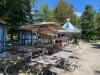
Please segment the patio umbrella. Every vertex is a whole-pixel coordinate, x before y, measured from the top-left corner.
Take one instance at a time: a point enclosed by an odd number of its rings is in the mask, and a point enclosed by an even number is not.
[[[71,30],[73,29],[69,29],[65,30],[54,30],[54,33],[62,34],[67,33],[81,33],[81,29],[77,29]]]
[[[44,33],[40,32],[43,34],[46,34],[52,36],[56,36],[58,34],[50,33]]]
[[[78,33],[81,33],[81,29],[76,28],[76,26],[75,26],[71,23],[70,22],[69,18],[66,23],[63,25],[63,29],[61,30],[54,30],[54,33],[60,34],[61,37],[61,34],[66,34],[67,32],[67,35],[73,34],[74,33],[75,34],[76,33],[80,34]]]
[[[68,22],[63,25],[63,28],[66,29],[76,29],[76,26],[75,26],[68,21]]]
[[[76,28],[76,26],[71,23],[70,22],[69,18],[67,21],[63,26],[63,30],[57,30],[53,32],[57,33],[61,33],[59,34],[68,33],[81,33],[81,29]]]
[[[34,24],[33,24],[22,26],[19,27],[19,29],[24,29],[33,31],[33,32],[38,34],[39,33],[53,33],[53,30],[58,30],[63,29],[58,23],[54,22],[42,22]]]

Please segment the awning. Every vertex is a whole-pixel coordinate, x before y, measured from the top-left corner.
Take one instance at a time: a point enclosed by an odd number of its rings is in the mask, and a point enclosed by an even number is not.
[[[59,30],[63,29],[58,23],[54,22],[41,22],[39,23],[33,24],[22,26],[19,27],[19,29],[24,29],[33,31],[35,33],[50,33],[48,32],[52,33],[54,29],[55,30]]]

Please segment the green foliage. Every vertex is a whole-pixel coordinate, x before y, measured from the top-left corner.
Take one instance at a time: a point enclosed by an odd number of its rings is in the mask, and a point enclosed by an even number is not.
[[[95,28],[96,29],[94,22],[95,11],[93,9],[91,5],[86,5],[85,8],[85,10],[80,19],[80,21],[82,32],[82,36],[88,40],[88,42],[90,38],[94,36],[95,36],[96,32]]]
[[[72,4],[69,4],[68,8],[67,9],[67,16],[71,19],[71,23],[78,26],[79,28],[78,23],[78,17],[77,17],[75,13],[74,15],[74,8]]]
[[[53,13],[51,9],[50,10],[47,3],[45,3],[41,5],[40,8],[38,15],[38,18],[44,20],[42,21],[46,21],[49,22],[47,21],[52,21],[53,17],[52,19],[53,15],[51,14]]]
[[[31,11],[31,7],[30,0],[15,0],[17,1],[11,0],[2,0],[0,3],[0,10],[3,10],[1,11],[0,12],[0,16],[1,18],[9,23],[14,26],[17,27],[24,24],[28,22],[28,18],[30,17]]]
[[[95,27],[96,25],[97,37],[99,37],[100,39],[100,12],[98,12],[95,17],[94,19]]]
[[[74,9],[72,4],[67,4],[69,3],[64,0],[60,0],[56,6],[55,5],[54,14],[55,21],[62,25],[66,23],[66,19],[69,18],[70,18],[72,24],[76,25],[77,24],[78,26],[78,19],[76,15],[74,13]]]
[[[100,2],[99,4],[99,12],[100,10]]]
[[[68,3],[63,0],[60,0],[56,6],[55,5],[54,14],[55,21],[56,21],[62,25],[65,23],[67,18],[70,18],[68,17],[67,16],[67,11]]]
[[[33,3],[37,0],[0,0],[0,18],[6,21],[12,25],[13,27],[17,27],[21,25],[23,25],[29,22],[30,18],[32,17],[31,13],[31,9],[32,5],[35,5]],[[13,39],[13,33],[15,33],[17,32],[13,29],[11,29],[8,31],[11,35],[11,39]]]

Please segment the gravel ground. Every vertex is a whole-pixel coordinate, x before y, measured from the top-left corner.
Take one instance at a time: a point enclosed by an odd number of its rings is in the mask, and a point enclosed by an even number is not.
[[[74,72],[73,71],[73,75],[100,75],[100,42],[96,43],[84,43],[82,50],[83,49],[84,49],[82,57],[82,60],[79,61],[79,65],[82,65],[80,67],[76,68]],[[68,73],[64,73],[62,74],[58,74],[61,75],[72,75]]]
[[[78,63],[82,66],[80,67],[75,69],[75,72],[74,70],[73,75],[100,75],[100,42],[96,43],[84,43],[83,47],[84,51],[82,56],[82,60]],[[65,74],[61,74],[64,75],[69,75],[71,74],[63,73]]]

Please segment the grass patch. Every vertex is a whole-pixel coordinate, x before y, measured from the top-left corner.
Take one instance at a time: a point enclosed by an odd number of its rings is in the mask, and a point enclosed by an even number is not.
[[[7,40],[7,42],[5,43],[10,44],[17,45],[18,44],[18,40]]]
[[[89,43],[97,43],[97,40],[90,40]]]
[[[89,40],[89,42],[85,39],[81,39],[86,43],[95,43],[100,42],[100,40]]]

